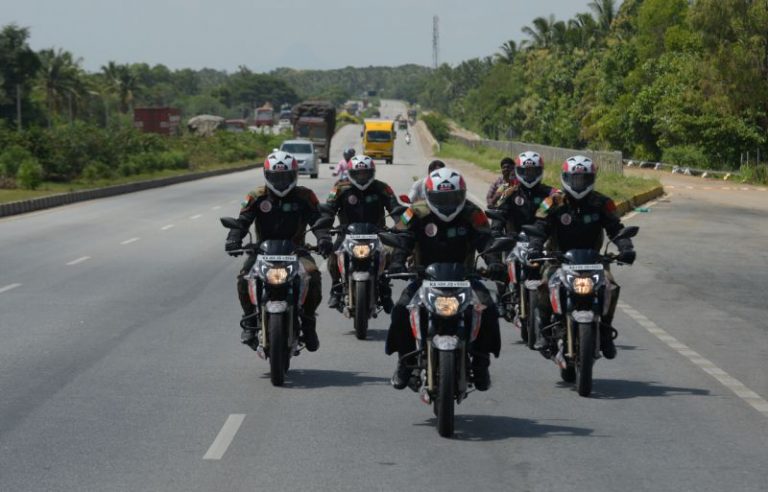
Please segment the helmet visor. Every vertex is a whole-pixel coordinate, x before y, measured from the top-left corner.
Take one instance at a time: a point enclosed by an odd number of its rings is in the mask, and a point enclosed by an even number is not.
[[[452,191],[428,191],[426,194],[426,198],[429,204],[436,209],[443,215],[449,216],[455,212],[458,208],[464,204],[466,197],[466,190],[454,190]]]
[[[273,188],[279,191],[285,191],[297,181],[297,175],[296,171],[265,171],[265,179],[271,184]]]
[[[372,169],[352,169],[348,171],[349,178],[355,183],[361,186],[364,186],[369,183],[374,179],[375,171]]]
[[[576,193],[581,193],[595,184],[595,174],[589,173],[563,173],[563,181]]]
[[[528,184],[532,184],[536,182],[543,174],[543,168],[539,167],[516,167],[515,170],[516,177],[522,182]]]

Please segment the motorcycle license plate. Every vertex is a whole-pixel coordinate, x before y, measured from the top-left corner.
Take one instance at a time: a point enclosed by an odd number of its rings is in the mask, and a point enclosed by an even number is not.
[[[346,237],[353,240],[376,240],[378,239],[378,235],[374,234],[350,234]]]
[[[471,285],[469,281],[428,281],[424,282],[424,286],[431,288],[469,288]]]
[[[584,271],[603,270],[603,265],[599,264],[586,264],[582,265],[569,265],[569,268],[574,271]]]
[[[297,261],[297,255],[260,255],[257,257],[257,261],[274,262],[293,262]]]

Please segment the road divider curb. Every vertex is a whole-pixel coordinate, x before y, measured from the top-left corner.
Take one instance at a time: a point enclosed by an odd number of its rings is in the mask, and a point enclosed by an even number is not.
[[[42,197],[33,199],[0,204],[0,217],[22,214],[44,209],[90,200],[108,197],[187,182],[221,175],[244,171],[261,167],[261,164],[251,164],[245,166],[186,174],[182,175],[142,181],[131,183],[79,191]]]
[[[634,196],[627,200],[620,201],[616,203],[617,210],[618,214],[622,216],[630,212],[640,205],[641,205],[664,195],[664,190],[663,186],[659,186]]]

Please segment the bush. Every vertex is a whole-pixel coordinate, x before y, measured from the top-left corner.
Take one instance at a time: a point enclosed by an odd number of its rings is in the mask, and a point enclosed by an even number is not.
[[[34,190],[42,183],[43,175],[43,168],[35,158],[30,158],[23,161],[19,166],[16,177],[17,183],[21,185],[24,188]]]
[[[445,118],[437,113],[422,114],[422,119],[425,123],[434,137],[440,142],[444,142],[448,140],[450,136],[450,131],[449,126]]]
[[[690,145],[677,145],[663,150],[662,161],[667,164],[672,164],[686,167],[697,168],[720,168],[724,167],[708,161],[702,150],[696,146]]]
[[[768,184],[768,165],[742,165],[739,172],[745,181],[758,184]]]
[[[114,177],[114,171],[101,161],[92,161],[84,167],[82,174],[82,178],[88,182],[93,182],[102,179],[108,179]]]
[[[29,160],[33,160],[34,158],[30,151],[16,144],[14,144],[0,154],[0,176],[7,178],[11,178],[16,176],[22,162]]]

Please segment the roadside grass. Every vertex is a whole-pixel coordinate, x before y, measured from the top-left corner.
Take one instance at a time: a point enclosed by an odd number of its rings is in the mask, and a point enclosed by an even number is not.
[[[239,162],[220,163],[205,165],[197,165],[189,169],[170,169],[110,179],[99,179],[91,181],[79,180],[66,183],[43,182],[36,190],[18,189],[8,189],[0,188],[0,203],[6,203],[77,191],[138,182],[153,179],[177,176],[199,172],[235,168],[255,163],[252,161],[237,161]]]
[[[621,175],[606,173],[600,173],[597,179],[596,190],[610,197],[616,201],[627,200],[634,196],[651,190],[661,185],[660,180],[653,178]],[[486,147],[474,149],[455,141],[441,142],[441,148],[437,155],[441,157],[465,160],[493,172],[500,173],[499,161],[507,154],[495,149]],[[546,163],[544,181],[548,185],[560,188],[560,163],[551,163]]]

